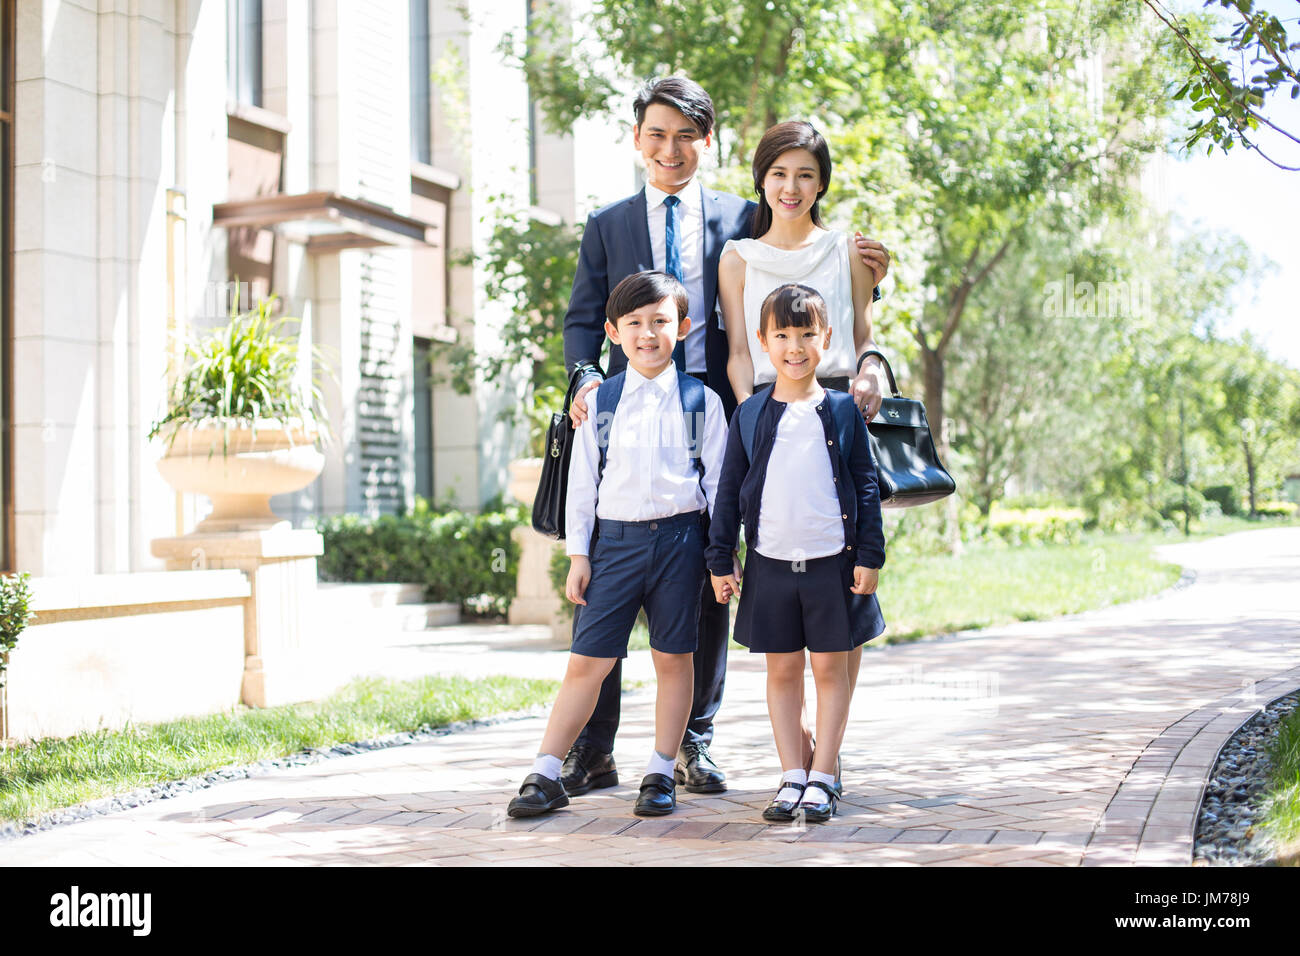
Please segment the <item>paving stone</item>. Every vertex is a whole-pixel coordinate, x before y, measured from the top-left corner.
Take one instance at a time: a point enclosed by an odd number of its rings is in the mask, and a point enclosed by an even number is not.
[[[895,845],[907,843],[939,843],[949,831],[934,829],[911,829],[902,831],[890,844]]]

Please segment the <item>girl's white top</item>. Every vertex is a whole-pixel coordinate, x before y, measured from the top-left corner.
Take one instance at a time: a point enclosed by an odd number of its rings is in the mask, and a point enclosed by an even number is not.
[[[757,339],[761,305],[769,293],[781,285],[797,282],[815,289],[826,302],[832,330],[831,340],[816,371],[818,378],[855,375],[856,353],[854,345],[852,283],[850,267],[850,237],[838,231],[826,231],[807,247],[797,250],[781,250],[754,239],[729,240],[723,247],[723,255],[733,247],[746,263],[743,304],[747,338],[755,374],[754,385],[775,382],[777,372]]]
[[[825,397],[824,389],[819,397],[806,401],[788,403],[779,421],[762,491],[755,548],[762,555],[772,559],[794,561],[828,556],[843,551],[845,544],[843,518],[825,442],[825,434],[818,410]]]

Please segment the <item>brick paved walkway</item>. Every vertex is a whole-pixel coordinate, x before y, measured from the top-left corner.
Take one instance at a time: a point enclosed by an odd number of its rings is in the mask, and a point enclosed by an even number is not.
[[[692,865],[835,863],[1047,866],[1190,863],[1194,818],[1204,783],[1219,747],[1256,709],[1300,686],[1300,529],[1270,529],[1168,548],[1165,554],[1195,573],[1195,582],[1149,600],[1051,622],[1029,623],[870,651],[866,654],[844,751],[845,798],[831,823],[804,827],[765,825],[759,814],[779,776],[764,705],[762,661],[734,653],[714,754],[731,775],[728,793],[705,797],[679,794],[679,810],[670,817],[644,821],[630,812],[651,736],[652,690],[626,696],[618,750],[624,785],[576,798],[568,809],[539,820],[512,821],[503,807],[531,762],[545,719],[531,716],[423,743],[343,758],[218,788],[0,844],[0,864],[86,865],[563,864],[688,863]]]

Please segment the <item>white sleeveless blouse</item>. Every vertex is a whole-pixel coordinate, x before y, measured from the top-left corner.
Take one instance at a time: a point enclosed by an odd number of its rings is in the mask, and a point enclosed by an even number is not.
[[[826,302],[832,330],[831,340],[816,371],[818,378],[855,375],[856,354],[854,345],[852,283],[850,267],[850,237],[839,231],[827,231],[807,247],[797,250],[781,250],[754,239],[729,240],[721,250],[735,249],[746,263],[743,304],[747,339],[755,373],[755,385],[775,382],[777,372],[757,339],[761,305],[769,293],[781,285],[796,282],[814,288]]]

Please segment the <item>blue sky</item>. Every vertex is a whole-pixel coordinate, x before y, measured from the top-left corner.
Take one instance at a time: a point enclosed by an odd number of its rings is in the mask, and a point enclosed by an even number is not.
[[[1300,172],[1280,171],[1254,152],[1237,145],[1226,157],[1217,150],[1207,158],[1202,144],[1191,158],[1176,153],[1168,171],[1169,206],[1190,222],[1204,229],[1232,231],[1247,241],[1257,257],[1271,259],[1278,267],[1254,288],[1242,287],[1234,297],[1231,319],[1218,330],[1225,336],[1251,330],[1273,356],[1300,370],[1300,236]],[[1300,165],[1300,146],[1266,130],[1259,138],[1265,152],[1287,165]],[[1265,115],[1278,125],[1300,136],[1300,100],[1278,98]],[[1270,10],[1283,20],[1293,41],[1300,38],[1300,0],[1263,0],[1256,5]],[[1201,3],[1181,2],[1173,6],[1180,11],[1201,9]]]

